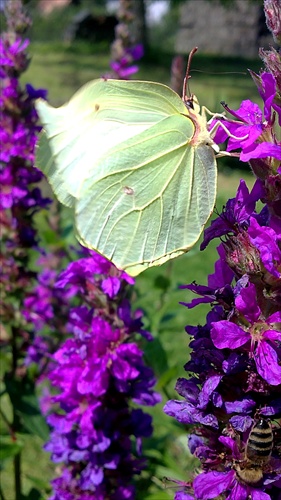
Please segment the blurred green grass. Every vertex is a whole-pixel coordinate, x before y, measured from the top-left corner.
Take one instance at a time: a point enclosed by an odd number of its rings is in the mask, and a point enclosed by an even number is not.
[[[22,79],[23,83],[32,82],[33,87],[43,87],[48,89],[50,102],[57,107],[67,101],[77,89],[90,80],[98,78],[108,73],[110,59],[108,47],[103,44],[96,45],[92,47],[84,43],[76,43],[71,46],[56,42],[48,43],[33,42],[30,46],[31,63],[28,69],[23,75]],[[221,111],[220,101],[226,101],[231,109],[237,107],[243,99],[251,99],[259,103],[261,102],[255,85],[247,71],[248,67],[255,71],[259,71],[261,64],[259,60],[249,60],[232,57],[207,56],[200,54],[200,49],[192,60],[191,74],[192,78],[190,82],[191,91],[197,95],[200,103],[215,112]],[[172,54],[151,49],[139,64],[139,72],[135,75],[135,79],[154,81],[170,85],[170,72],[172,60]]]
[[[193,466],[186,444],[186,430],[171,418],[164,415],[162,411],[163,405],[167,399],[177,397],[174,387],[177,378],[186,375],[183,367],[188,358],[188,337],[184,329],[187,324],[204,324],[208,306],[203,305],[191,310],[179,305],[179,301],[188,302],[193,298],[192,293],[178,287],[193,281],[206,285],[208,273],[212,273],[216,259],[216,247],[220,241],[213,241],[202,254],[199,250],[200,241],[189,253],[162,266],[150,269],[137,277],[132,297],[133,307],[144,309],[144,326],[150,330],[156,339],[154,343],[144,344],[146,361],[153,367],[158,378],[158,387],[163,396],[162,405],[148,410],[154,417],[154,436],[144,444],[144,451],[150,456],[150,473],[153,468],[153,481],[146,472],[139,481],[139,499],[146,492],[146,500],[155,500],[168,499],[174,496],[174,489],[162,491],[161,477],[170,476],[187,481],[188,470]],[[67,101],[78,88],[88,81],[107,74],[109,66],[109,52],[104,46],[90,47],[79,44],[69,47],[56,43],[31,43],[30,52],[32,58],[30,66],[22,79],[23,84],[29,82],[35,87],[48,88],[50,102],[57,106]],[[214,111],[220,111],[220,100],[226,101],[231,108],[238,107],[242,99],[251,99],[260,102],[256,88],[247,71],[247,67],[258,71],[260,65],[259,61],[244,61],[240,59],[201,56],[200,52],[193,60],[191,90],[199,97],[199,102]],[[40,452],[41,443],[35,438],[26,435],[23,475],[25,494],[36,484],[29,476],[35,476],[40,471],[39,478],[48,481],[52,476],[54,467],[50,465],[47,454]],[[241,176],[247,179],[248,185],[252,184],[253,180],[249,172],[236,170],[238,163],[229,158],[219,169],[219,179],[217,205],[218,212],[226,202],[228,198],[234,196]],[[136,76],[140,79],[162,82],[169,85],[172,55],[152,50],[140,64],[140,70]],[[13,499],[10,461],[9,467],[3,472],[2,482],[6,500]]]

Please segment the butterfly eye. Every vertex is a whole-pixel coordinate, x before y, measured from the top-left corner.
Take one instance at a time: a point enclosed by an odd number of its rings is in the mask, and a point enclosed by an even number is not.
[[[194,111],[194,106],[193,97],[189,98],[186,102],[186,104],[189,109],[193,109]]]

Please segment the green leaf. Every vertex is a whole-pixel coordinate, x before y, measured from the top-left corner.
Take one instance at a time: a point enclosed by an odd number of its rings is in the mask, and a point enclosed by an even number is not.
[[[38,488],[38,490],[43,491],[50,491],[51,487],[49,481],[47,480],[42,479],[26,473],[25,475],[27,479],[29,479],[30,482],[34,484],[34,486]]]
[[[157,385],[158,388],[160,389],[167,386],[168,385],[170,381],[175,380],[177,373],[177,368],[176,366],[172,366],[172,367],[165,371],[164,374],[162,371],[162,374],[158,380]]]
[[[152,342],[147,343],[145,347],[145,356],[147,364],[152,367],[156,375],[162,374],[164,372],[168,369],[168,360],[166,352],[163,347],[160,339],[155,337]]]
[[[44,498],[38,490],[34,488],[33,488],[27,493],[29,494],[23,495],[22,493],[20,500],[43,500]]]
[[[23,444],[21,442],[17,441],[16,442],[11,440],[11,439],[1,437],[0,452],[0,461],[3,461],[7,459],[11,458],[15,456],[21,452],[23,448]]]
[[[20,380],[10,379],[6,373],[4,379],[8,393],[15,411],[20,421],[18,424],[18,432],[22,430],[20,424],[21,423],[26,431],[27,431],[31,434],[37,434],[42,440],[47,441],[49,434],[49,430],[44,418],[41,413],[40,410],[37,397],[35,393],[35,386],[32,380],[31,380],[26,377]]]
[[[29,407],[29,413],[18,412],[20,415],[23,422],[24,428],[31,434],[35,434],[40,437],[43,441],[47,441],[49,437],[49,429],[46,423],[44,418],[40,412],[35,412],[36,409],[31,403]]]
[[[170,494],[169,496],[168,493],[164,491],[157,491],[157,492],[150,494],[144,498],[146,498],[146,500],[167,500],[172,498]]]

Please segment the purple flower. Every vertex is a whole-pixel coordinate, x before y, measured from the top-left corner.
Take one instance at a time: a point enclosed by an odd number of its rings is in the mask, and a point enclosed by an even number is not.
[[[196,497],[201,500],[209,500],[217,497],[224,492],[229,493],[225,500],[247,500],[251,494],[252,500],[269,500],[272,498],[267,494],[258,489],[248,485],[242,484],[237,478],[234,470],[230,470],[229,472],[221,472],[213,471],[201,474],[196,477],[194,481],[194,489]]]
[[[41,98],[46,100],[48,91],[45,89],[35,89],[30,83],[26,84],[26,91],[30,99],[36,99]]]
[[[38,274],[38,283],[32,291],[26,293],[26,296],[23,303],[22,313],[26,320],[34,325],[37,331],[37,333],[47,325],[48,325],[49,330],[61,330],[61,325],[57,316],[59,307],[60,317],[61,321],[68,316],[66,312],[69,307],[69,301],[74,296],[78,289],[73,285],[66,290],[57,289],[54,285],[57,277],[57,271],[48,267]],[[51,265],[51,262],[41,257],[38,261],[38,265],[41,262]],[[57,259],[54,257],[54,263],[55,265]]]
[[[134,60],[138,60],[142,58],[144,55],[144,48],[142,44],[137,44],[129,49],[128,51]]]
[[[281,328],[277,330],[275,326],[281,323],[281,313],[274,313],[265,319],[256,301],[256,290],[254,284],[250,284],[241,290],[235,301],[235,305],[238,313],[243,317],[246,322],[246,329],[231,321],[224,320],[214,323],[211,332],[211,337],[214,344],[218,349],[231,348],[232,350],[243,347],[247,349],[249,353],[249,358],[253,357],[256,363],[256,367],[259,375],[272,385],[279,385],[281,380],[281,372],[280,359],[278,359],[277,345],[276,342],[281,342]]]
[[[128,330],[128,332],[132,332],[138,333],[143,336],[146,340],[151,341],[153,340],[153,337],[149,331],[143,329],[143,324],[141,320],[143,316],[143,310],[136,310],[132,315],[131,309],[131,305],[128,300],[124,299],[118,308],[118,314],[120,318],[124,323]]]
[[[225,208],[222,214],[217,219],[213,220],[211,224],[204,232],[204,239],[199,249],[204,250],[209,243],[214,238],[230,234],[236,234],[240,228],[247,228],[250,216],[252,215],[255,209],[256,202],[264,195],[264,189],[260,180],[256,181],[250,194],[244,179],[241,179],[237,193],[235,198],[228,200]]]
[[[183,289],[188,289],[202,296],[202,298],[194,299],[189,303],[181,302],[179,303],[191,309],[201,303],[207,303],[216,302],[219,304],[231,304],[233,297],[233,293],[230,285],[234,277],[234,274],[227,264],[225,258],[225,250],[222,244],[217,248],[219,259],[215,264],[215,273],[208,276],[208,286],[197,285],[194,283],[179,287]]]
[[[9,67],[21,72],[25,70],[27,66],[26,57],[26,49],[29,44],[28,39],[24,40],[23,41],[21,37],[17,37],[13,43],[10,42],[8,37],[2,37],[0,40],[0,55],[1,53],[0,61],[0,65],[6,69],[5,66]]]
[[[124,57],[119,61],[114,61],[110,63],[110,66],[113,70],[118,76],[119,79],[127,79],[132,75],[138,72],[138,66],[136,65],[129,66],[129,60],[125,57]]]
[[[250,224],[248,229],[248,233],[250,237],[251,242],[259,251],[261,260],[264,266],[271,274],[277,278],[281,278],[281,249],[280,251],[281,234],[277,234],[272,228],[258,225],[257,219],[251,218]]]
[[[127,48],[122,51],[120,57],[120,47],[117,52],[118,57],[110,63],[110,66],[116,74],[117,78],[122,79],[128,79],[131,75],[136,73],[139,69],[137,65],[132,64],[134,60],[138,60],[143,57],[144,52],[142,43],[137,45],[130,48]]]
[[[113,298],[119,293],[122,279],[123,280],[130,284],[134,284],[134,279],[122,271],[119,272],[106,258],[99,254],[85,249],[84,251],[90,256],[70,263],[66,270],[62,272],[56,284],[57,288],[63,288],[67,285],[71,284],[76,286],[78,290],[83,291],[88,280],[93,281],[94,276],[100,285],[102,290],[108,297]],[[92,294],[96,293],[93,288]]]
[[[227,127],[232,136],[228,136],[226,131],[220,127],[215,137],[215,142],[220,143],[228,139],[227,151],[232,151],[237,149],[241,149],[240,160],[245,162],[257,158],[261,158],[272,157],[281,161],[281,144],[276,141],[276,138],[272,132],[272,127],[274,123],[274,119],[272,116],[272,108],[280,112],[280,107],[273,103],[276,93],[276,83],[272,74],[264,73],[260,76],[262,84],[259,90],[264,103],[264,121],[263,114],[258,105],[248,100],[243,101],[239,109],[235,111],[230,109],[225,104],[225,108],[237,121],[227,122]],[[271,141],[268,141],[267,137],[270,137]]]
[[[49,339],[45,339],[45,338],[40,336],[36,336],[33,341],[31,345],[29,346],[27,350],[27,354],[25,360],[25,365],[27,366],[32,363],[36,363],[37,365],[47,356],[50,351],[49,343]]]
[[[271,112],[272,112],[271,108],[275,110],[278,114],[279,118],[279,125],[281,125],[281,107],[275,103],[276,93],[276,81],[273,74],[264,72],[261,75],[260,79],[261,85],[258,85],[258,89],[261,96],[264,102],[264,113],[266,121],[270,121],[271,117]]]

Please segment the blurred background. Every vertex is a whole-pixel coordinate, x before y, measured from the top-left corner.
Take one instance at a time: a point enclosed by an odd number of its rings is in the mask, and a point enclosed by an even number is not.
[[[133,0],[132,5],[134,17],[130,30],[136,44],[141,43],[144,47],[144,56],[140,63],[140,69],[135,78],[157,81],[171,85],[171,64],[175,55],[183,55],[182,73],[184,69],[187,55],[194,46],[198,46],[199,50],[192,64],[192,90],[203,104],[214,111],[220,110],[219,100],[228,101],[230,107],[238,106],[242,99],[251,92],[257,93],[246,71],[250,65],[253,70],[259,70],[258,51],[259,46],[267,47],[272,41],[265,23],[261,0]],[[26,81],[31,80],[34,86],[48,87],[50,101],[54,104],[61,104],[71,96],[75,90],[88,80],[99,77],[109,71],[110,47],[114,39],[119,5],[119,0],[31,0],[24,2],[33,19],[33,23],[30,32],[32,64],[25,74]],[[5,0],[1,0],[0,7],[4,8]],[[1,29],[6,25],[1,18]]]

